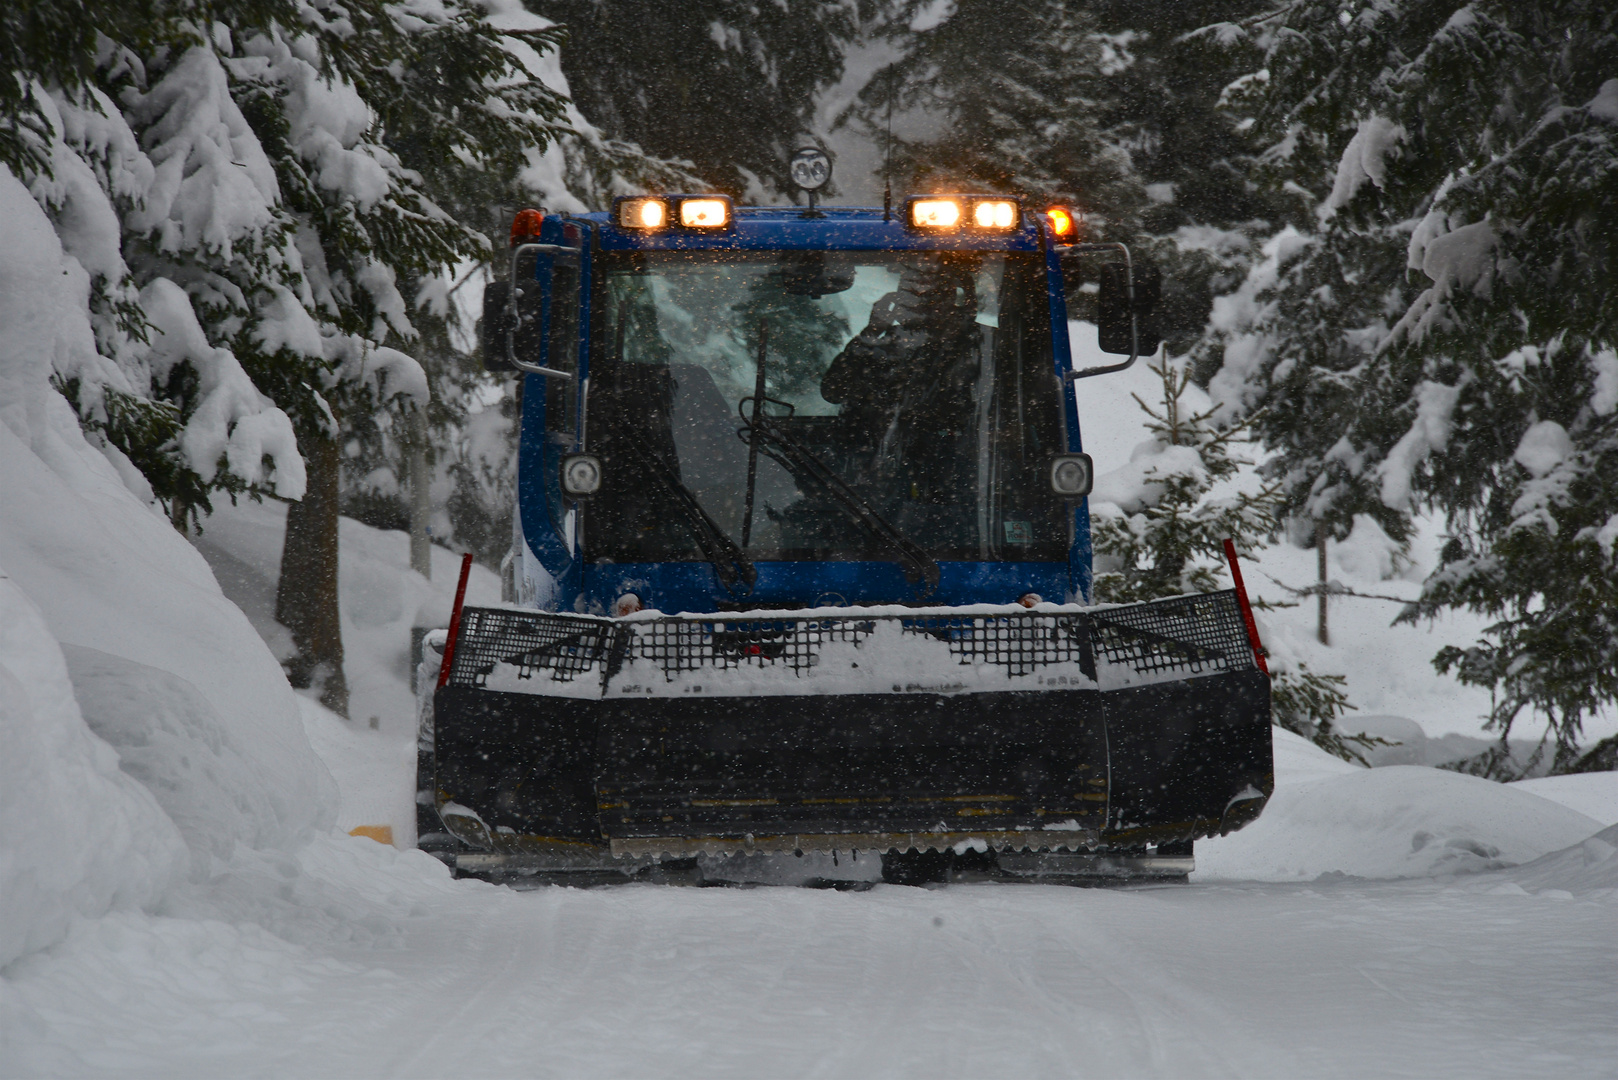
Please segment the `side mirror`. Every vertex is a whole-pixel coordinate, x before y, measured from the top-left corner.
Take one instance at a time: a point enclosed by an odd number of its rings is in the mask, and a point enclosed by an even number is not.
[[[491,282],[486,289],[480,339],[485,369],[493,372],[518,371],[570,379],[577,356],[580,267],[578,250],[526,243],[513,254],[512,280]]]
[[[511,333],[514,327],[513,313],[510,307],[512,283],[508,281],[493,281],[488,284],[484,294],[482,319],[479,324],[480,351],[485,369],[491,372],[504,372],[517,370],[511,362],[510,351]]]
[[[1134,352],[1146,357],[1156,352],[1162,340],[1157,320],[1151,316],[1161,295],[1161,273],[1149,263],[1137,262],[1133,269],[1133,305],[1130,300],[1130,272],[1127,263],[1109,262],[1100,268],[1097,319],[1100,349],[1107,353],[1128,355]],[[1138,332],[1138,349],[1135,337]]]

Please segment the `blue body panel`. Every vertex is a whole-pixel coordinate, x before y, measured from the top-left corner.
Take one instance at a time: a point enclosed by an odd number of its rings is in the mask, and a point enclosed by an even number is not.
[[[609,611],[615,599],[626,592],[636,593],[652,607],[668,613],[714,611],[742,604],[757,608],[786,608],[904,603],[916,600],[916,589],[906,581],[897,563],[872,561],[781,562],[763,561],[755,563],[758,576],[752,593],[729,595],[707,562],[591,564],[585,576],[584,609],[591,611]],[[1068,586],[1069,565],[1055,562],[1034,563],[939,561],[940,579],[938,590],[925,601],[929,606],[974,603],[1012,603],[1029,591],[1057,600]]]
[[[635,592],[647,607],[669,612],[703,612],[745,607],[791,608],[818,605],[912,603],[919,599],[894,562],[757,562],[758,579],[751,593],[735,596],[725,590],[707,562],[585,564],[574,555],[558,479],[561,456],[582,448],[573,436],[546,433],[547,394],[572,394],[573,385],[530,374],[525,378],[518,465],[518,519],[526,549],[548,579],[532,591],[543,608],[607,613],[622,593]],[[606,214],[545,218],[540,242],[581,244],[581,303],[577,362],[580,384],[588,388],[591,262],[596,251],[973,250],[1045,253],[1054,363],[1063,387],[1062,404],[1069,451],[1082,450],[1075,395],[1064,374],[1072,368],[1063,282],[1057,252],[1038,215],[1025,214],[1022,227],[1009,233],[919,234],[905,227],[897,215],[884,223],[881,209],[823,208],[812,218],[802,208],[741,209],[730,228],[708,232],[665,230],[652,233],[616,228]],[[1031,591],[1049,600],[1089,600],[1092,574],[1090,524],[1087,501],[1074,506],[1072,538],[1067,563],[940,561],[940,587],[924,600],[929,606],[1011,602]],[[582,407],[574,431],[585,430]],[[546,267],[535,278],[549,279]]]

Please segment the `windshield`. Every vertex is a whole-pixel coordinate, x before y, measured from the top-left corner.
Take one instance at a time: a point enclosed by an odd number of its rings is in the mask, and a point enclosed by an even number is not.
[[[1048,491],[1048,457],[1061,451],[1059,386],[1053,371],[1042,264],[1035,256],[1001,253],[821,252],[701,253],[605,255],[596,278],[587,415],[588,447],[603,458],[604,486],[587,508],[583,532],[586,556],[597,561],[631,562],[712,559],[710,528],[741,547],[748,560],[979,560],[1066,561],[1069,538],[1063,504]],[[763,356],[764,416],[752,421]]]

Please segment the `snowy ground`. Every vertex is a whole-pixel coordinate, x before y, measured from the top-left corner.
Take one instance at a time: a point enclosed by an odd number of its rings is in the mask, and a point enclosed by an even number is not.
[[[1344,765],[1283,734],[1278,744],[1279,796],[1258,826],[1198,849],[1206,872],[1192,886],[1116,889],[984,885],[842,893],[794,889],[544,888],[527,892],[451,879],[429,857],[335,834],[272,867],[242,868],[192,897],[184,918],[120,914],[78,923],[66,941],[7,967],[0,982],[0,1073],[7,1075],[296,1076],[586,1075],[1023,1076],[1612,1076],[1618,1066],[1618,832],[1539,796],[1416,766],[1372,771]],[[340,785],[364,779],[358,754],[334,768]],[[1553,846],[1568,849],[1528,865],[1488,869]],[[1212,879],[1221,872],[1282,878],[1265,882]],[[1412,836],[1434,834],[1411,859]],[[1320,871],[1338,863],[1368,876]]]

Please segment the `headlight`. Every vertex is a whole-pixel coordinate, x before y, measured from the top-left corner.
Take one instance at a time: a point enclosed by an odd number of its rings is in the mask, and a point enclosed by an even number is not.
[[[908,203],[907,220],[910,228],[930,232],[941,232],[964,228],[974,231],[1011,232],[1022,223],[1018,200],[992,196],[954,195],[913,197]]]
[[[1010,229],[1016,221],[1016,203],[1006,200],[980,200],[975,203],[973,209],[973,219],[977,227],[987,229]]]
[[[621,200],[618,205],[617,223],[622,227],[642,229],[654,229],[663,227],[667,222],[668,215],[666,204],[660,198],[631,198]]]
[[[600,489],[603,473],[600,459],[593,455],[583,454],[565,456],[561,465],[561,485],[567,495],[577,498],[586,497],[594,494]]]
[[[1055,456],[1052,460],[1050,468],[1050,482],[1052,491],[1063,498],[1074,499],[1085,497],[1091,492],[1093,485],[1093,462],[1089,455],[1082,453]]]
[[[911,224],[916,228],[939,229],[954,228],[961,220],[961,204],[953,199],[917,199],[911,203]]]
[[[703,228],[721,228],[729,224],[730,210],[727,200],[716,198],[690,198],[681,201],[679,207],[681,225],[686,227]]]

